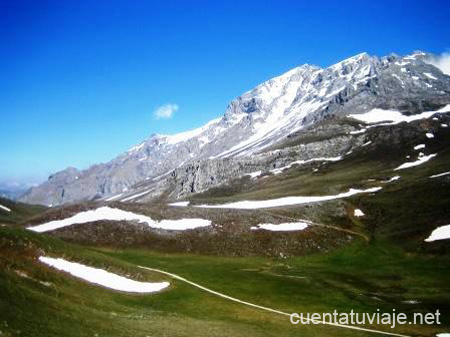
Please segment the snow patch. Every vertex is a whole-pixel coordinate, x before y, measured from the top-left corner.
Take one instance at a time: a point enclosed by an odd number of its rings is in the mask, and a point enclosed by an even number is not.
[[[410,62],[406,62],[404,61],[400,62],[398,61],[394,63],[399,66],[404,66],[410,64]]]
[[[350,133],[348,134],[355,135],[365,133],[367,130],[368,129],[364,128],[362,129],[348,132]]]
[[[170,174],[173,170],[171,170],[161,175],[157,176],[153,178],[152,177],[152,181],[156,181]]]
[[[402,178],[400,177],[402,176],[393,176],[395,177],[391,177],[387,182],[388,183],[396,181]]]
[[[394,74],[391,75],[396,78],[402,85],[403,86],[404,86],[404,82],[402,80],[398,75]]]
[[[271,231],[300,231],[306,229],[308,226],[308,224],[304,222],[294,222],[290,223],[272,224],[260,224],[254,227],[251,227],[252,230],[259,230],[261,229]]]
[[[426,133],[426,137],[430,139],[434,138],[434,134],[432,133]]]
[[[145,146],[145,141],[143,142],[138,145],[134,146],[127,151],[130,153],[135,152],[139,150],[143,147]]]
[[[370,124],[384,122],[390,122],[385,125],[391,125],[398,124],[402,122],[406,122],[409,123],[418,120],[425,119],[429,118],[435,114],[440,113],[447,113],[450,109],[450,103],[448,105],[436,111],[432,111],[424,112],[419,114],[408,116],[404,115],[398,111],[392,110],[374,109],[362,114],[352,114],[347,117],[353,118],[366,123]]]
[[[439,240],[450,239],[450,225],[444,225],[446,226],[441,226],[437,228],[434,230],[433,231],[429,237],[424,240],[426,242],[431,242]]]
[[[188,206],[190,202],[188,201],[181,201],[179,202],[169,203],[168,206],[177,207],[184,207]]]
[[[306,160],[300,160],[292,162],[289,164],[285,166],[271,170],[269,172],[275,175],[277,175],[281,173],[285,170],[290,168],[294,165],[301,165],[312,162],[323,161],[328,161],[333,162],[337,161],[342,160],[341,156],[337,157],[325,157],[313,158]]]
[[[436,80],[437,80],[437,78],[431,74],[429,73],[424,73],[424,75],[431,79]]]
[[[405,169],[412,167],[414,167],[422,164],[428,161],[437,155],[438,154],[433,154],[426,156],[422,156],[418,158],[419,159],[413,162],[408,162],[401,165],[394,169],[394,171]]]
[[[281,198],[264,200],[248,201],[241,201],[232,203],[215,205],[197,205],[193,207],[206,208],[219,208],[242,209],[253,209],[268,208],[303,204],[320,202],[343,198],[349,197],[357,194],[366,193],[373,193],[378,191],[382,189],[381,187],[373,187],[375,188],[364,189],[366,190],[354,189],[350,189],[349,191],[335,195],[321,196],[301,196],[285,197]]]
[[[95,284],[108,288],[120,291],[140,293],[149,293],[161,291],[162,289],[166,288],[171,284],[168,282],[142,282],[136,281],[108,272],[105,270],[91,267],[81,264],[73,262],[70,262],[61,258],[54,259],[50,257],[40,256],[39,261],[58,270],[66,272],[76,277]]]
[[[432,175],[428,178],[436,178],[448,175],[450,174],[450,171],[446,172],[445,172],[438,174]]]
[[[116,199],[121,197],[123,194],[124,193],[120,193],[120,194],[113,196],[105,200],[108,201],[112,201]]]
[[[344,87],[339,88],[336,90],[326,95],[325,97],[332,97],[336,95],[342,91],[346,88],[346,86],[342,86]]]
[[[362,213],[364,212],[360,209],[355,209],[354,212],[354,216],[357,217],[361,217],[365,216],[365,213]]]
[[[251,173],[245,174],[245,176],[249,176],[253,179],[256,178],[262,174],[262,171],[260,170],[258,171],[256,171]]]
[[[12,210],[7,207],[0,204],[0,209],[1,209],[7,212],[12,212],[10,211]]]
[[[120,201],[124,202],[135,199],[142,196],[147,194],[153,191],[153,187],[152,189],[147,190],[137,194],[133,195],[122,200]]]
[[[418,150],[423,149],[425,148],[425,144],[419,144],[415,146],[414,145],[414,150]]]
[[[81,224],[104,220],[113,221],[137,221],[140,223],[146,223],[149,227],[168,230],[185,230],[208,226],[212,225],[210,220],[191,218],[176,220],[166,220],[156,221],[147,216],[134,213],[115,208],[105,206],[93,210],[81,212],[71,217],[65,219],[52,221],[50,222],[35,226],[29,227],[27,229],[40,233],[54,230],[76,224]]]
[[[212,120],[203,126],[192,130],[180,133],[173,135],[165,135],[160,137],[164,137],[168,144],[169,144],[173,145],[178,143],[187,141],[194,138],[198,137],[202,134],[206,132],[208,129],[214,125],[218,124],[222,119],[222,117]],[[205,145],[205,142],[203,142],[203,145]]]

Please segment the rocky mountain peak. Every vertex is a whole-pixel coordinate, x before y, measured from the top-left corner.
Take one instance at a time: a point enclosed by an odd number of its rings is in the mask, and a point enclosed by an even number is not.
[[[450,103],[450,78],[434,66],[425,61],[429,54],[419,51],[403,57],[392,55],[381,58],[362,53],[325,68],[305,64],[264,82],[230,102],[223,116],[213,120],[201,127],[174,135],[154,135],[106,164],[94,166],[82,172],[72,169],[55,174],[45,183],[25,194],[22,201],[57,205],[65,202],[103,198],[131,191],[136,184],[166,176],[174,170],[194,161],[251,156],[268,148],[291,134],[299,132],[329,117],[337,118],[352,114],[362,113],[375,108],[391,109],[413,114]]]

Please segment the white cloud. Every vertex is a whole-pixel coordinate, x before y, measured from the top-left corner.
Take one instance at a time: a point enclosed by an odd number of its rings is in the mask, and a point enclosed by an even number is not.
[[[173,113],[177,111],[179,108],[177,104],[166,104],[157,108],[154,112],[156,119],[168,119],[172,117]]]
[[[435,66],[441,70],[444,74],[450,75],[450,54],[448,53],[444,53],[442,54],[437,56],[433,56],[426,59],[425,61]]]

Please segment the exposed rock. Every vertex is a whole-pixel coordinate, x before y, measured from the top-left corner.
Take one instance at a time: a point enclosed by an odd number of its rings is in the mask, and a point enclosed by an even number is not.
[[[404,57],[392,55],[380,59],[363,53],[324,69],[304,64],[280,76],[267,81],[232,101],[221,118],[216,119],[197,129],[172,136],[155,135],[109,162],[81,171],[71,168],[50,176],[46,182],[29,190],[20,200],[30,203],[58,205],[74,201],[112,198],[134,200],[160,195],[176,182],[175,195],[180,196],[207,188],[243,174],[258,170],[266,170],[271,166],[282,166],[290,160],[307,159],[317,156],[335,156],[342,155],[362,140],[363,136],[348,136],[351,125],[342,125],[339,120],[350,114],[363,113],[375,108],[394,109],[408,115],[438,108],[450,103],[450,78],[434,66],[424,62],[425,54],[420,52]],[[306,136],[310,138],[307,143],[285,152],[272,152],[278,145]],[[314,128],[324,121],[332,121],[325,129]]]

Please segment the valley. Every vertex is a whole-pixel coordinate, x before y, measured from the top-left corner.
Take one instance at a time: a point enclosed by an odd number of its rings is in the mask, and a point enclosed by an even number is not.
[[[381,58],[361,54],[324,69],[305,65],[268,81],[231,102],[223,116],[198,129],[173,136],[155,135],[109,162],[82,171],[72,168],[54,174],[44,183],[27,191],[17,202],[0,197],[0,336],[366,336],[383,335],[406,336],[433,336],[450,331],[450,263],[447,228],[450,221],[450,77],[424,61],[426,54],[418,52],[404,57],[392,55]],[[374,322],[362,325],[290,324],[290,313],[389,312],[395,310],[411,317],[416,313],[441,312],[441,324],[399,325],[394,328]]]

